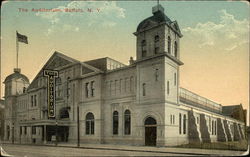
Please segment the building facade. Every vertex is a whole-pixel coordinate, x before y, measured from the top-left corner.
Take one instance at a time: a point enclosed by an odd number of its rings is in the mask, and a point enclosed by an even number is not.
[[[79,135],[79,139],[81,143],[108,143],[117,144],[140,145],[170,146],[198,142],[237,141],[245,139],[245,135],[244,131],[245,125],[242,121],[223,115],[221,105],[198,95],[179,86],[179,77],[180,79],[179,67],[184,64],[180,61],[180,39],[182,36],[177,22],[169,19],[164,13],[164,9],[160,4],[152,8],[153,15],[143,21],[139,24],[135,33],[136,41],[136,60],[130,59],[130,64],[126,65],[110,58],[102,58],[84,62],[73,59],[58,52],[54,53],[36,76],[34,80],[30,83],[28,78],[21,73],[20,69],[15,69],[13,74],[7,77],[4,82],[5,86],[5,133],[4,140],[13,141],[20,143],[45,143],[52,142],[56,136],[59,142],[69,142],[76,143]],[[43,76],[43,69],[58,70],[59,76],[56,80],[56,85],[55,90],[56,94],[56,119],[48,119],[47,78]]]

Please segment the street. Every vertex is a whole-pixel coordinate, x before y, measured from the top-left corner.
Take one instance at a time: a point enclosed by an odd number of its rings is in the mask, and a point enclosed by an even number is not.
[[[22,145],[20,145],[3,144],[2,146],[5,151],[9,154],[14,156],[15,157],[42,157],[47,156],[45,157],[51,156],[55,157],[56,156],[103,156],[193,156],[195,155],[187,154],[172,153],[158,152],[154,152],[134,151],[112,150],[99,149],[71,148],[63,147],[43,146]]]

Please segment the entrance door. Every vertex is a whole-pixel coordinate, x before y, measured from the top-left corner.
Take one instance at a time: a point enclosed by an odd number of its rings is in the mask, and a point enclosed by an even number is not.
[[[157,124],[155,119],[151,117],[148,117],[145,121],[145,145],[148,146],[156,146],[157,133],[157,129],[156,124]]]
[[[145,145],[148,146],[156,146],[156,127],[145,127]]]

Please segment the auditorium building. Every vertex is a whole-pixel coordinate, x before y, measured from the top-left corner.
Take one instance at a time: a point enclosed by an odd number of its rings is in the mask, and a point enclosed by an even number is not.
[[[169,19],[164,13],[164,9],[160,4],[152,8],[153,15],[140,22],[134,34],[136,38],[136,59],[130,58],[129,66],[108,57],[85,61],[77,60],[56,51],[39,71],[31,83],[25,75],[21,73],[21,69],[15,68],[13,73],[5,78],[5,97],[4,140],[19,143],[33,143],[44,144],[53,142],[57,136],[58,142],[77,143],[79,138],[80,143],[100,143],[134,145],[171,146],[192,143],[205,143],[235,141],[245,139],[245,125],[246,113],[241,104],[233,107],[224,106],[183,88],[179,84],[180,76],[179,67],[184,64],[180,59],[180,39],[182,35],[177,22]],[[42,74],[45,69],[58,71],[59,75],[55,80],[55,93],[56,119],[48,119],[47,77]]]

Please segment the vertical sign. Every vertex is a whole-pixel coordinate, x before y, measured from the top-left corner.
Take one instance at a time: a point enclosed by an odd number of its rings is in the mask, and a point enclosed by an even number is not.
[[[54,112],[56,112],[55,107],[55,78],[58,77],[58,71],[52,70],[44,70],[43,73],[44,76],[47,77],[47,92],[48,108],[48,118],[55,118],[56,113]]]

